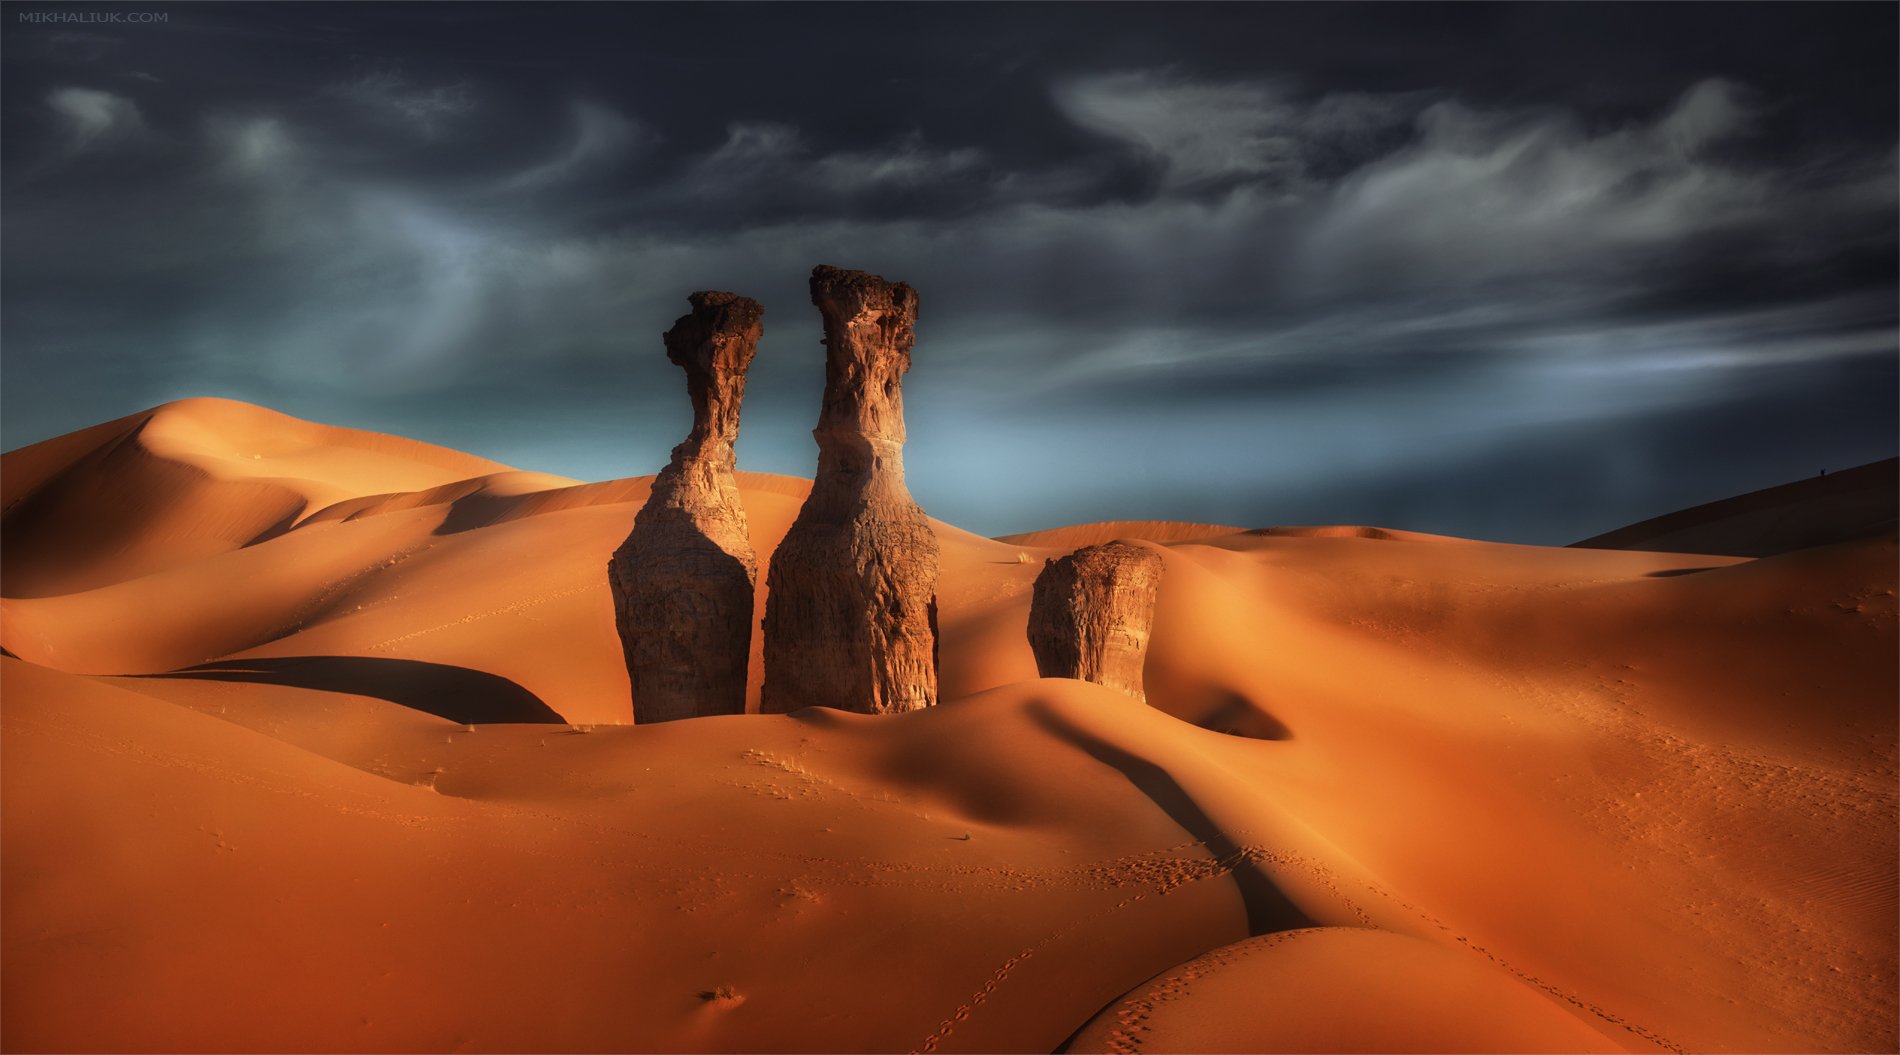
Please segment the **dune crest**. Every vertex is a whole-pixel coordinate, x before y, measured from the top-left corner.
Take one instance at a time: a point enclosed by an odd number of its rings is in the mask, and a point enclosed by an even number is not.
[[[1222,947],[1168,970],[1103,1011],[1063,1050],[1074,1055],[1097,1052],[1130,1055],[1146,1052],[1266,1053],[1361,1052],[1530,1053],[1619,1052],[1628,1050],[1502,970],[1477,958],[1387,931],[1340,927],[1287,930]]]
[[[997,536],[997,541],[1023,546],[1057,549],[1072,549],[1111,542],[1117,539],[1134,539],[1166,543],[1198,540],[1243,532],[1244,528],[1183,522],[1155,521],[1107,521]]]
[[[177,401],[91,429],[5,454],[6,507],[0,526],[9,543],[0,559],[0,587],[8,597],[30,597],[72,592],[132,578],[243,547],[286,531],[307,514],[348,498],[379,492],[433,487],[480,474],[510,471],[498,463],[404,438],[319,425],[232,400],[201,398]]]

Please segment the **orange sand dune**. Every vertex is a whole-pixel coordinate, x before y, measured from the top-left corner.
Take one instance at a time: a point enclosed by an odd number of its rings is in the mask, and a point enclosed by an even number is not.
[[[1429,542],[1462,542],[1467,540],[1452,537],[1427,533],[1360,525],[1324,525],[1320,526],[1282,526],[1258,529],[1253,534],[1308,538],[1354,538],[1385,541]]]
[[[1241,531],[1241,528],[1196,523],[1163,521],[1108,521],[998,536],[998,541],[1015,545],[1058,548],[1064,551],[1118,539],[1145,540],[1165,543],[1216,537]]]
[[[647,479],[580,484],[224,403],[190,401],[153,412],[192,417],[197,451],[262,449],[296,461],[253,480],[200,453],[218,472],[173,505],[163,485],[176,456],[87,460],[153,414],[6,455],[8,595],[0,608],[0,785],[0,1046],[8,1050],[815,1050],[1508,1050],[1887,1051],[1897,1047],[1896,538],[1888,534],[1760,559],[1511,546],[1374,529],[1276,529],[1147,542],[1166,562],[1146,675],[1151,707],[1081,682],[1037,679],[1023,630],[1039,560],[1077,544],[987,540],[941,524],[942,706],[880,719],[821,710],[633,726],[603,569],[646,495]],[[798,510],[804,481],[741,475],[755,548],[765,558]]]
[[[1469,956],[1394,933],[1368,928],[1337,927],[1286,930],[1216,949],[1164,973],[1096,1016],[1067,1048],[1068,1052],[1352,1052],[1375,1051],[1465,1052],[1588,1052],[1613,1050],[1602,1037],[1504,973]]]
[[[153,572],[245,546],[283,531],[317,508],[363,494],[431,487],[508,468],[494,462],[412,440],[309,423],[251,405],[224,399],[187,399],[8,453],[4,470],[5,550],[0,557],[0,587],[9,598],[66,593]]]
[[[1110,521],[1000,536],[997,541],[1022,546],[1067,550],[1118,540],[1150,541],[1167,544],[1204,541],[1240,534],[1270,535],[1312,538],[1359,538],[1380,540],[1461,542],[1466,540],[1433,534],[1359,525],[1287,526],[1251,529],[1185,522],[1153,521]]]

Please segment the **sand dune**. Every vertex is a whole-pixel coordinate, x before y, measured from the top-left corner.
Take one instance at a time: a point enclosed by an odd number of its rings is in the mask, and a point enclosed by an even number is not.
[[[997,540],[1009,544],[1067,550],[1099,544],[1117,539],[1142,540],[1166,543],[1210,538],[1240,532],[1242,528],[1185,522],[1159,521],[1106,521],[998,536]]]
[[[1070,1052],[1138,1053],[1152,1051],[1231,1052],[1588,1052],[1621,1050],[1506,974],[1467,955],[1394,933],[1367,928],[1335,927],[1286,930],[1253,938],[1209,952],[1160,975],[1095,1017],[1065,1049]]]
[[[0,604],[4,842],[0,1045],[9,1050],[1056,1050],[1537,1050],[1882,1051],[1896,1047],[1896,552],[1893,533],[1757,559],[1513,546],[1363,528],[1112,528],[1161,552],[1166,565],[1146,674],[1150,707],[1080,682],[1037,680],[1023,629],[1040,559],[1097,539],[1095,525],[989,541],[940,523],[943,706],[883,720],[819,710],[633,727],[603,569],[651,481],[582,484],[220,401],[186,401],[6,455],[6,597]],[[740,474],[755,549],[768,556],[803,500],[803,480]]]
[[[248,404],[219,399],[187,399],[6,454],[4,505],[7,545],[0,557],[0,583],[8,597],[51,595],[127,579],[243,547],[285,531],[314,509],[363,494],[431,487],[508,468],[493,462],[408,439],[314,424]]]
[[[1892,527],[1900,513],[1895,500],[1896,480],[1900,478],[1900,459],[1889,459],[1839,472],[1766,489],[1668,514],[1575,543],[1578,547],[1655,550],[1761,556],[1865,537]]]

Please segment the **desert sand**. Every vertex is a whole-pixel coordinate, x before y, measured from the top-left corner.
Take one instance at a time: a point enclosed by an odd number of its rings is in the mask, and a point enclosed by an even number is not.
[[[1776,503],[1776,543],[1725,520],[1724,554],[1514,546],[1355,526],[1263,529],[1120,522],[988,539],[932,521],[941,550],[941,704],[886,718],[815,709],[635,725],[605,571],[652,478],[582,484],[399,438],[311,424],[238,402],[197,398],[5,454],[0,680],[0,1045],[9,1051],[1893,1051],[1897,1048],[1896,538],[1891,519],[1795,549],[1804,502],[1839,520],[1840,488],[1873,486],[1893,510],[1891,465]],[[1165,564],[1145,671],[1147,705],[1092,683],[1037,677],[1024,626],[1042,560],[1117,536],[1158,552]],[[808,480],[739,474],[759,575],[805,497]],[[761,671],[755,633],[747,709],[757,711]]]

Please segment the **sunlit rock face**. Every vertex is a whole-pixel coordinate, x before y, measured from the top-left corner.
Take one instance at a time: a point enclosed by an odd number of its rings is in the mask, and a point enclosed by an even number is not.
[[[937,697],[937,585],[940,552],[926,517],[905,486],[902,452],[905,437],[901,381],[909,366],[919,299],[914,288],[865,273],[820,265],[810,277],[811,297],[823,317],[827,380],[815,437],[820,453],[811,494],[771,560],[765,621],[763,710],[778,713],[816,705],[869,713],[903,712],[933,705]]]
[[[762,306],[756,301],[727,292],[698,292],[689,298],[693,310],[663,335],[668,358],[684,370],[695,417],[692,430],[659,474],[630,534],[608,563],[616,618],[630,678],[635,722],[646,723],[744,711],[757,567],[734,474],[736,441],[747,372],[762,334]]]
[[[1099,683],[1145,701],[1143,669],[1164,562],[1157,551],[1119,541],[1078,549],[1067,556],[1049,560],[1035,582],[1027,634],[1041,677],[1072,678]]]

